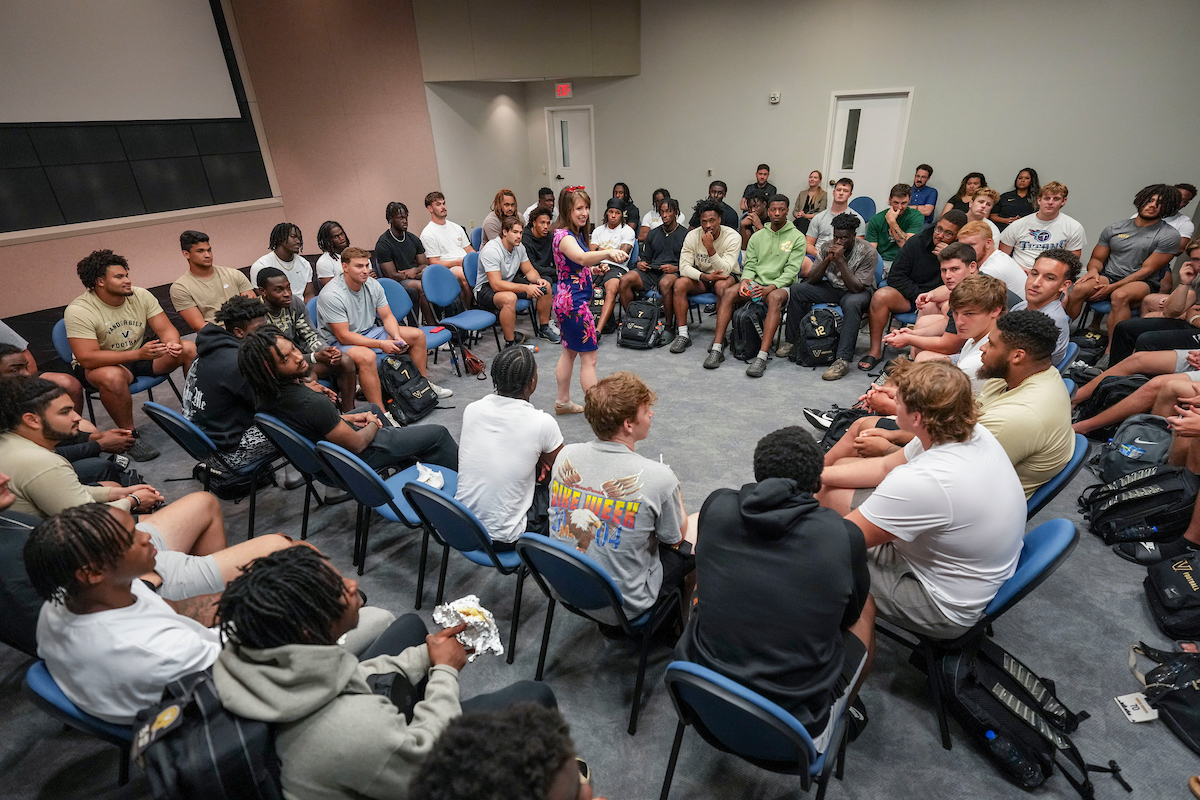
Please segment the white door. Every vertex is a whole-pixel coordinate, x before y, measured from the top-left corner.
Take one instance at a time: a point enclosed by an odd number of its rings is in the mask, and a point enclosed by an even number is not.
[[[547,108],[549,156],[549,184],[554,190],[557,196],[564,186],[583,186],[596,203],[596,198],[607,198],[607,192],[598,193],[595,184],[592,114],[591,106],[571,108]]]
[[[854,181],[854,197],[869,197],[875,202],[877,210],[886,205],[889,189],[899,180],[908,120],[909,92],[835,96],[825,176],[830,189],[839,178],[848,177]]]

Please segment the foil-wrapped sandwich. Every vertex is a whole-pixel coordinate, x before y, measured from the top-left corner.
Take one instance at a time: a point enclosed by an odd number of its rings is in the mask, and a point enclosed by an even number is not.
[[[468,661],[473,661],[481,653],[492,652],[499,656],[504,653],[497,625],[491,612],[482,607],[477,596],[472,594],[451,602],[436,606],[432,614],[434,622],[446,627],[452,627],[465,623],[468,627],[455,636],[468,652]]]

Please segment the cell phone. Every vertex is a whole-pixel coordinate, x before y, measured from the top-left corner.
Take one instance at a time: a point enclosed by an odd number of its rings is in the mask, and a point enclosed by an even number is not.
[[[430,333],[437,333],[441,332],[445,330],[444,326],[434,326],[434,327],[430,328]]]

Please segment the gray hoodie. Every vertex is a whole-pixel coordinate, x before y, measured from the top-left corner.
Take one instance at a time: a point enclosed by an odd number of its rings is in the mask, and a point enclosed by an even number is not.
[[[427,646],[411,647],[397,656],[380,656],[361,663],[341,646],[293,645],[261,650],[237,648],[227,642],[214,667],[215,686],[224,705],[238,715],[275,724],[277,754],[281,761],[283,795],[290,800],[342,800],[346,798],[407,798],[408,785],[436,738],[451,720],[461,715],[457,670],[445,664],[431,667]],[[372,694],[365,680],[370,675],[400,671],[415,685],[428,676],[423,702],[416,704],[411,725],[387,697]]]

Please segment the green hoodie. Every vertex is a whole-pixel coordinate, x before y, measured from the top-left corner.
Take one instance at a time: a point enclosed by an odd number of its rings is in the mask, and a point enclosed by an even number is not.
[[[386,798],[397,800],[407,797],[409,783],[436,739],[450,721],[461,714],[457,670],[447,665],[431,666],[426,645],[409,648],[397,656],[380,656],[361,663],[341,646],[291,645],[261,650],[238,648],[227,642],[214,667],[215,686],[224,705],[237,715],[274,724],[284,797],[290,800],[344,800],[350,798]],[[411,724],[386,696],[373,695],[365,679],[370,675],[401,671],[414,686],[428,676],[424,699],[416,705]]]

